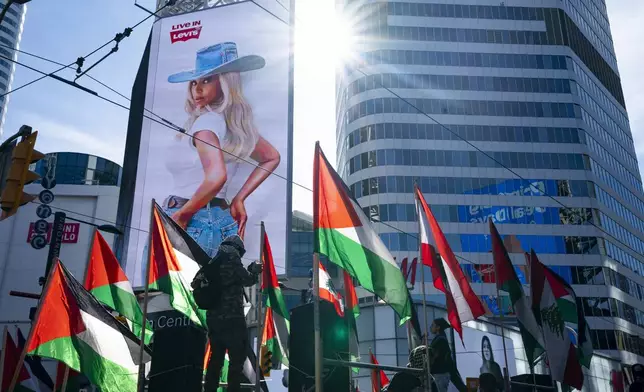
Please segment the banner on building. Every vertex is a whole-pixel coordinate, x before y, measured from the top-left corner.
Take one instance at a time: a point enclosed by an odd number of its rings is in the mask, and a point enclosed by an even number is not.
[[[152,33],[144,116],[131,221],[131,226],[142,230],[130,236],[127,251],[127,273],[135,285],[142,285],[147,257],[147,241],[151,199],[155,199],[176,222],[183,226],[210,255],[214,255],[223,237],[238,233],[243,236],[248,255],[259,255],[260,220],[270,229],[274,260],[279,273],[284,271],[287,224],[290,208],[287,203],[290,186],[287,182],[290,131],[289,90],[290,38],[289,25],[250,1],[160,19],[155,23]],[[178,125],[180,130],[169,129],[167,122]]]

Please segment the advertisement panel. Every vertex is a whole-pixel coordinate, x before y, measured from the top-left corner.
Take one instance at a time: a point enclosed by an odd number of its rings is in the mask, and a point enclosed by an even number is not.
[[[284,272],[286,243],[288,187],[289,119],[289,79],[290,47],[289,26],[252,2],[244,2],[161,19],[155,23],[152,34],[143,124],[131,221],[131,226],[142,229],[130,237],[127,248],[127,272],[134,285],[142,285],[147,256],[148,229],[152,198],[210,254],[214,255],[223,238],[238,232],[244,239],[247,252],[245,258],[246,264],[259,256],[260,221],[264,221],[269,235],[278,274]],[[183,128],[178,131],[166,127],[168,122]]]
[[[478,379],[481,374],[486,373],[491,373],[496,377],[499,384],[503,386],[503,373],[506,366],[510,377],[517,375],[515,356],[515,348],[512,340],[505,337],[508,364],[506,365],[502,337],[498,335],[468,327],[463,327],[463,345],[458,340],[458,336],[455,340],[456,358],[458,371],[463,379]]]

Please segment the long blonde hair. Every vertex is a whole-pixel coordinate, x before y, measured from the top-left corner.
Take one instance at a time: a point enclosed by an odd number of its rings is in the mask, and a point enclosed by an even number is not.
[[[207,112],[215,112],[220,114],[224,117],[227,128],[224,140],[220,141],[222,148],[230,154],[224,154],[224,160],[229,161],[248,158],[253,151],[259,139],[259,134],[254,122],[252,109],[243,95],[241,81],[241,76],[239,72],[231,72],[214,75],[219,78],[222,94],[216,102],[209,103],[202,109],[196,106],[192,93],[191,83],[188,83],[188,91],[185,109],[189,116],[185,126],[186,131],[190,129],[199,116]]]

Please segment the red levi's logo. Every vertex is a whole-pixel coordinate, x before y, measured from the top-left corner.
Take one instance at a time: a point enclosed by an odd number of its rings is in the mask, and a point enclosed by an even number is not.
[[[177,42],[186,41],[193,39],[199,39],[202,27],[201,25],[201,21],[194,21],[192,22],[181,23],[173,26],[170,32],[171,44],[173,44]]]

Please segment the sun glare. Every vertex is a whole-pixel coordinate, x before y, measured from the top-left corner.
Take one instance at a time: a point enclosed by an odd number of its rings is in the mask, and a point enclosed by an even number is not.
[[[350,62],[354,59],[356,51],[356,38],[351,21],[341,16],[336,14],[333,21],[330,32],[331,34],[334,62],[336,68],[342,67],[345,63]]]

